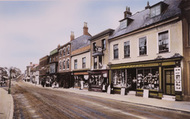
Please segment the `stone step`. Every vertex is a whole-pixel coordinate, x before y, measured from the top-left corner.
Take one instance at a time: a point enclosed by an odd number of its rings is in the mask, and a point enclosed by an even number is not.
[[[165,95],[163,95],[162,100],[175,101],[175,96]]]

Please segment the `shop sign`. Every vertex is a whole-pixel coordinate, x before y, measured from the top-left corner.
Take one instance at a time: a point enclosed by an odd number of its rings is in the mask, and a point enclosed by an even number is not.
[[[180,67],[176,67],[175,69],[174,67],[174,72],[175,86],[175,91],[182,91],[182,87],[181,78],[181,68]]]

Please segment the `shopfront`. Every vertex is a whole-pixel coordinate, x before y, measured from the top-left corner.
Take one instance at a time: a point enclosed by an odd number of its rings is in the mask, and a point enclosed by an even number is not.
[[[110,84],[113,88],[113,93],[121,93],[121,88],[125,88],[126,89],[126,93],[131,90],[136,91],[136,96],[143,96],[143,94],[144,90],[148,90],[148,97],[160,98],[160,99],[164,96],[162,95],[167,95],[176,96],[176,100],[180,100],[182,95],[181,90],[180,90],[174,89],[178,86],[182,90],[180,79],[181,75],[174,76],[176,67],[180,68],[181,64],[181,61],[182,57],[171,57],[173,58],[163,59],[153,60],[147,61],[122,64],[112,64],[111,67],[111,84]]]
[[[73,78],[74,82],[74,88],[81,89],[88,89],[89,85],[88,82],[89,76],[87,71],[84,71],[80,72],[82,71],[76,72],[77,71],[73,72],[73,76],[74,80]]]
[[[90,71],[89,74],[89,91],[105,92],[107,91],[107,87],[109,83],[107,82],[109,82],[108,77],[109,75],[108,70],[93,70],[95,71]]]

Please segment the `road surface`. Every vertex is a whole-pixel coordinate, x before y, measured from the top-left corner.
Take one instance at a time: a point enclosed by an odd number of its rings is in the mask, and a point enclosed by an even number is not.
[[[131,104],[126,102],[122,102],[114,100],[103,98],[92,96],[83,95],[64,91],[60,91],[52,89],[44,88],[37,86],[32,85],[21,81],[17,82],[13,82],[12,93],[14,101],[14,119],[68,119],[66,118],[75,119],[145,119],[149,118],[154,119],[190,119],[190,114],[181,112],[178,112],[162,109]]]

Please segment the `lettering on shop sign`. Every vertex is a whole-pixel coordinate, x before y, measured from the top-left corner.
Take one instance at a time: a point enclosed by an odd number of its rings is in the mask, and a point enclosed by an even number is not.
[[[181,67],[176,67],[175,69],[174,67],[174,72],[175,86],[175,91],[182,91],[182,87],[181,78]]]

